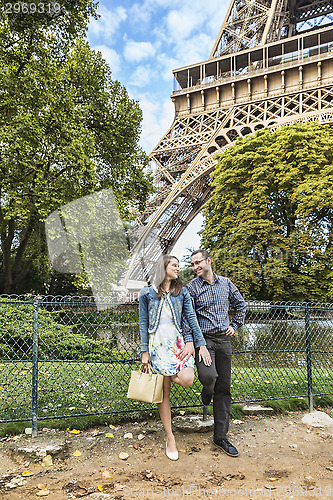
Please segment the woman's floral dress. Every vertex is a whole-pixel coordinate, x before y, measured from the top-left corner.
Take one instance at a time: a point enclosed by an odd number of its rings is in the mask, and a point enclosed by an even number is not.
[[[178,358],[179,352],[184,346],[184,341],[182,336],[177,330],[173,321],[170,308],[166,300],[164,300],[158,327],[155,333],[149,335],[149,351],[152,366],[155,372],[166,376],[170,376],[174,375],[185,367],[194,367],[194,360],[192,355],[187,362]]]

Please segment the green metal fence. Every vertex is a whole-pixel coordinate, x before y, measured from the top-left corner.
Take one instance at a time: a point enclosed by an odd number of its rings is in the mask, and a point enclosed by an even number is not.
[[[139,367],[140,350],[137,303],[124,303],[104,302],[102,310],[97,310],[93,298],[36,296],[0,296],[0,422],[32,420],[32,427],[36,429],[38,420],[71,416],[139,411],[150,409],[151,405],[127,399],[126,395],[131,369]],[[312,406],[314,395],[332,394],[332,376],[333,304],[282,303],[248,302],[246,323],[232,339],[233,353],[233,369],[232,386],[233,402],[248,402],[285,398],[308,397]],[[171,400],[173,408],[201,406],[200,396],[201,386],[196,377],[193,387],[183,388],[173,384]]]

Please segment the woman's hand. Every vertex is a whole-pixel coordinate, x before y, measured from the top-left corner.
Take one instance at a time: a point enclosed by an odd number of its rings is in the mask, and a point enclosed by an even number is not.
[[[199,348],[198,359],[199,357],[199,362],[203,361],[206,366],[210,366],[212,362],[210,354],[206,346],[202,346]]]
[[[183,360],[186,362],[188,361],[192,354],[193,358],[195,354],[195,351],[193,342],[187,342],[184,347],[184,348],[180,350],[179,355],[178,354],[179,359]]]
[[[150,355],[148,351],[143,351],[142,353],[142,357],[141,362],[144,366],[144,368],[147,368],[149,363],[150,364],[151,364],[151,360]]]

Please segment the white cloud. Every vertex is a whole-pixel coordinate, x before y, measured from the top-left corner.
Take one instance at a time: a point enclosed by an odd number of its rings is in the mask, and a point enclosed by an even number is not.
[[[158,100],[158,97],[150,94],[140,94],[135,95],[135,99],[139,101],[139,105],[143,112],[142,133],[140,143],[142,148],[149,154],[161,139],[170,127],[174,118],[174,106],[171,99]]]
[[[198,17],[196,12],[191,9],[187,8],[183,8],[178,10],[173,10],[169,12],[166,18],[166,26],[168,34],[170,34],[174,40],[182,40],[187,38],[198,25]]]
[[[202,225],[204,221],[204,218],[200,212],[191,222],[186,228],[180,237],[177,241],[173,249],[172,248],[172,253],[180,259],[189,253],[187,249],[189,246],[196,249],[200,248],[201,243],[201,239],[198,233],[202,228]],[[185,267],[185,264],[181,262],[181,268]]]
[[[178,3],[173,9],[169,4],[169,10],[164,17],[162,17],[154,28],[154,33],[156,37],[162,40],[166,47],[174,47],[175,54],[182,45],[182,44],[195,36],[194,42],[197,46],[196,48],[203,52],[199,45],[201,42],[198,37],[206,36],[211,44],[207,50],[204,59],[208,58],[216,38],[222,25],[229,1],[224,0],[223,11],[221,8],[221,0],[210,0],[206,2],[203,9],[202,0],[184,0],[180,8]]]
[[[191,64],[197,63],[204,60],[207,60],[214,45],[215,39],[204,33],[200,33],[192,35],[192,37],[179,43],[177,43],[176,47],[177,59],[180,64],[172,69],[174,69]]]
[[[111,10],[101,4],[98,9],[98,13],[100,16],[97,20],[92,18],[89,24],[89,34],[94,37],[102,39],[107,41],[111,41],[114,35],[119,27],[121,23],[127,19],[127,14],[126,10],[122,7],[116,7],[115,9]]]
[[[156,62],[158,66],[159,70],[159,73],[165,82],[172,82],[173,78],[173,72],[172,74],[173,69],[174,69],[180,66],[181,64],[179,60],[173,57],[169,57],[167,54],[164,53],[160,54],[156,57]]]
[[[121,66],[121,58],[117,52],[113,49],[104,45],[99,45],[92,48],[96,51],[97,51],[101,52],[102,56],[106,61],[110,67],[112,74],[113,78],[117,78],[117,74],[120,72]]]
[[[155,55],[155,49],[151,42],[143,42],[127,41],[124,50],[124,56],[126,60],[131,62],[140,61],[146,59]]]
[[[131,76],[129,83],[134,86],[139,87],[143,87],[151,83],[157,76],[158,75],[156,71],[152,70],[150,66],[149,65],[143,66],[145,65],[139,65]]]
[[[172,82],[173,78],[173,70],[194,63],[208,59],[209,54],[213,46],[214,40],[207,35],[203,34],[195,35],[191,38],[175,45],[175,50],[172,52],[176,54],[176,58],[169,55],[171,53],[162,53],[157,55],[156,59],[161,76],[165,82]]]
[[[145,5],[136,3],[136,4],[132,5],[132,6],[129,11],[129,21],[134,25],[141,29],[141,30],[146,28],[144,27],[150,24],[152,12],[150,8],[145,7]]]

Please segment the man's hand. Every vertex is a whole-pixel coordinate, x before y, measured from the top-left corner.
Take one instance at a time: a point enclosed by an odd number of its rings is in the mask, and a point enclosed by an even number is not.
[[[203,361],[203,362],[206,366],[210,366],[212,362],[210,354],[206,346],[200,346],[198,354],[199,362]]]
[[[180,358],[178,359],[185,360],[186,363],[192,355],[194,358],[195,352],[194,346],[193,342],[187,342],[184,347],[179,353],[178,357]]]
[[[229,326],[226,331],[225,334],[228,336],[233,336],[235,334],[235,330],[230,326]]]

